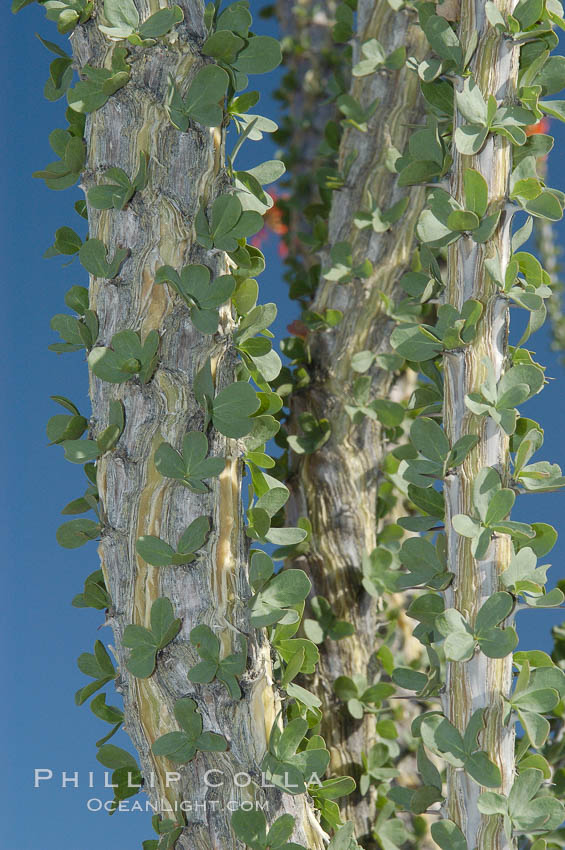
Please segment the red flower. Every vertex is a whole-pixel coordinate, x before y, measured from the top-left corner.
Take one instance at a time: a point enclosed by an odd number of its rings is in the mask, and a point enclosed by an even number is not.
[[[545,117],[539,121],[535,124],[528,126],[525,131],[527,136],[538,134],[545,134],[548,132],[550,124],[549,118]]]
[[[288,228],[283,219],[283,211],[278,205],[277,200],[279,196],[276,191],[271,190],[269,194],[273,197],[274,202],[272,207],[264,213],[264,226],[249,242],[255,247],[260,248],[263,243],[269,236],[269,232],[274,234],[280,237],[288,232]],[[279,255],[283,257],[287,255],[288,249],[284,243],[280,240],[279,245]]]
[[[287,326],[287,330],[290,334],[300,338],[306,338],[308,333],[308,328],[301,320],[297,319]]]

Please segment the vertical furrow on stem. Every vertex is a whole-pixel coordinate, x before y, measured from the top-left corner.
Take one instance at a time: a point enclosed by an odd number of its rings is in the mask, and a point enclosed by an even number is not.
[[[331,767],[339,773],[359,770],[362,754],[369,751],[375,740],[375,718],[367,713],[361,722],[352,720],[344,706],[340,712],[332,684],[340,676],[373,675],[378,623],[377,605],[361,585],[361,560],[377,546],[377,505],[379,469],[385,454],[379,423],[367,418],[361,423],[353,423],[346,409],[355,373],[350,360],[358,351],[390,352],[389,337],[393,322],[386,313],[381,293],[394,300],[400,299],[398,281],[409,266],[415,242],[414,229],[425,198],[424,188],[399,189],[388,158],[392,145],[402,152],[407,144],[411,125],[419,125],[424,112],[417,76],[404,64],[397,70],[384,70],[351,79],[350,95],[365,109],[377,99],[378,105],[365,133],[345,122],[338,157],[338,170],[346,176],[343,186],[333,193],[327,243],[323,248],[322,269],[331,266],[330,251],[337,243],[350,242],[355,264],[370,260],[374,271],[365,279],[356,278],[345,284],[321,277],[308,309],[321,314],[328,310],[342,310],[342,320],[330,330],[310,332],[305,343],[309,353],[310,384],[291,396],[291,432],[298,428],[298,417],[305,412],[331,422],[331,439],[312,454],[292,455],[288,484],[291,495],[286,511],[290,523],[295,524],[299,517],[308,517],[312,527],[309,551],[294,562],[308,572],[315,594],[327,598],[335,615],[355,625],[355,634],[339,641],[326,640],[320,647],[321,658],[313,689],[323,702],[322,733],[331,752]],[[360,45],[377,38],[386,55],[405,46],[408,56],[424,56],[425,37],[409,9],[394,10],[386,0],[360,0],[357,10],[357,31],[353,49],[353,63],[361,58]],[[381,232],[358,228],[353,221],[370,199],[385,210],[408,194],[410,198],[406,211],[391,231]],[[374,816],[374,788],[363,797],[356,795],[344,800],[343,813],[355,822],[358,837],[367,842]],[[393,375],[384,369],[371,367],[373,396],[403,400],[411,394],[409,383],[392,389]],[[315,30],[328,20],[320,11],[313,19],[311,40],[314,68],[320,60],[315,53],[320,36]],[[309,152],[308,135],[301,146],[302,122],[298,120],[288,147]],[[289,227],[303,225],[299,210],[291,208]],[[298,111],[303,107],[310,118],[312,101],[298,96]],[[299,51],[299,68],[303,73],[306,62]],[[305,247],[306,266],[315,260]],[[295,235],[291,229],[288,246],[293,250]],[[308,43],[303,24],[299,38]]]
[[[462,155],[454,148],[451,195],[465,207],[463,182],[465,169],[475,168],[487,181],[490,212],[501,211],[499,226],[485,244],[476,243],[470,235],[464,235],[448,248],[446,301],[459,310],[467,299],[475,299],[483,304],[483,313],[475,339],[463,349],[446,352],[444,356],[445,403],[444,426],[451,446],[464,434],[477,434],[478,443],[461,466],[448,474],[445,480],[446,524],[448,568],[455,576],[452,586],[446,591],[446,604],[457,609],[472,624],[483,603],[500,589],[498,576],[508,565],[513,552],[509,535],[494,534],[485,559],[478,561],[471,553],[471,540],[457,534],[450,521],[455,514],[473,514],[473,482],[483,467],[495,468],[500,475],[504,486],[508,478],[509,438],[490,417],[477,418],[465,406],[465,395],[477,391],[486,377],[484,358],[490,359],[498,382],[506,366],[509,316],[508,304],[488,274],[484,261],[499,252],[503,274],[511,254],[510,227],[505,210],[511,166],[511,143],[501,136],[490,134],[482,149],[475,155]],[[512,679],[512,654],[501,659],[489,658],[478,650],[469,662],[447,662],[447,679],[445,699],[447,717],[463,735],[474,711],[485,708],[485,727],[479,737],[480,746],[500,769],[502,777],[501,793],[508,794],[514,780],[514,731],[503,724],[503,698],[509,696]],[[468,45],[473,32],[478,32],[478,43],[469,68],[485,99],[492,93],[499,104],[510,104],[514,98],[518,67],[518,49],[487,22],[482,1],[462,0],[460,38],[463,49]],[[506,850],[510,846],[505,836],[501,819],[480,815],[477,803],[481,788],[462,770],[448,767],[447,816],[461,827],[470,848],[481,850]],[[515,4],[503,1],[496,4],[503,14],[508,14]],[[464,81],[459,77],[455,85],[461,90]],[[455,126],[461,117],[456,111]]]
[[[145,787],[155,811],[185,826],[175,846],[181,850],[226,850],[240,846],[230,822],[236,804],[259,799],[271,819],[284,812],[295,816],[295,839],[316,850],[322,850],[324,834],[307,797],[284,794],[262,781],[260,766],[281,701],[275,689],[271,658],[264,632],[249,627],[248,543],[244,532],[241,493],[241,444],[207,427],[210,456],[226,458],[225,470],[200,493],[164,476],[155,467],[155,453],[164,441],[179,448],[187,431],[203,431],[205,417],[193,391],[196,373],[210,357],[216,393],[235,381],[236,356],[229,340],[234,327],[232,307],[222,307],[218,331],[212,335],[198,331],[185,305],[168,287],[154,283],[157,269],[166,264],[178,269],[190,263],[204,263],[216,276],[227,272],[227,255],[221,249],[205,250],[196,243],[195,222],[201,203],[210,204],[227,186],[224,162],[225,126],[210,129],[193,121],[184,133],[173,127],[165,107],[169,74],[183,88],[204,63],[198,50],[205,36],[202,5],[185,10],[190,29],[171,41],[131,55],[131,80],[101,108],[89,113],[86,126],[87,165],[81,182],[85,192],[97,185],[110,166],[134,175],[141,151],[149,156],[148,184],[125,209],[97,210],[88,202],[89,238],[102,240],[112,256],[117,247],[128,247],[128,257],[114,280],[91,276],[90,306],[98,315],[101,330],[96,344],[110,346],[113,334],[124,329],[139,331],[143,342],[152,330],[161,338],[156,372],[147,384],[133,379],[116,385],[90,374],[93,428],[106,422],[110,400],[119,399],[125,411],[125,428],[117,451],[103,454],[96,466],[104,528],[99,549],[105,581],[113,603],[106,622],[113,627],[126,729],[139,756]],[[193,627],[207,624],[219,638],[225,655],[241,650],[241,638],[246,637],[249,655],[241,683],[243,697],[235,702],[220,683],[204,689],[188,681],[187,674],[199,659],[189,636]],[[153,602],[166,596],[182,623],[178,639],[160,655],[154,673],[144,679],[128,671],[129,654],[122,639],[128,625],[149,627]],[[223,734],[227,741],[226,752],[199,752],[197,759],[181,766],[151,751],[156,739],[179,729],[173,710],[180,698],[195,696],[205,729]],[[212,532],[199,558],[188,566],[154,567],[136,552],[136,540],[145,535],[159,536],[175,545],[189,524],[200,516],[209,516]],[[73,35],[73,51],[78,65],[108,66],[113,49],[93,23]],[[250,781],[236,783],[236,773]]]

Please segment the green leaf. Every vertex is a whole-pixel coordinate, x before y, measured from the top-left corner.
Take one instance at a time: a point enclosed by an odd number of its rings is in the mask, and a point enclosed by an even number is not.
[[[225,466],[225,460],[221,458],[206,458],[208,451],[208,441],[204,433],[193,431],[187,433],[184,438],[182,455],[178,452],[168,443],[162,443],[156,451],[154,460],[157,470],[164,476],[180,480],[193,491],[206,493],[210,490],[205,483],[204,479],[218,476]]]
[[[87,271],[96,277],[107,279],[114,279],[117,275],[122,264],[130,252],[127,249],[117,248],[111,261],[107,261],[107,251],[106,247],[102,241],[98,239],[89,239],[80,247],[79,254],[79,259],[81,263]]]
[[[115,707],[106,704],[106,693],[101,693],[90,702],[90,708],[95,715],[106,722],[113,724],[122,724],[124,717],[123,711]]]
[[[156,648],[153,646],[141,646],[135,648],[132,652],[126,664],[128,670],[135,678],[147,678],[151,676],[155,668],[156,656]]]
[[[55,233],[55,240],[53,248],[54,254],[73,255],[78,252],[83,243],[81,239],[72,228],[64,226],[65,227],[58,228]]]
[[[274,574],[274,564],[272,560],[266,553],[259,551],[255,551],[251,553],[250,573],[250,583],[254,590],[260,589]]]
[[[460,465],[466,458],[470,452],[476,445],[478,441],[478,437],[475,435],[464,435],[453,445],[446,462],[448,468],[452,468]]]
[[[473,155],[478,153],[484,145],[488,135],[488,127],[481,124],[469,124],[456,128],[454,138],[457,149],[462,155]]]
[[[444,642],[444,650],[447,659],[454,661],[465,661],[469,660],[473,657],[475,646],[475,640],[472,634],[462,631],[455,631],[448,634]]]
[[[478,636],[483,632],[497,625],[510,615],[514,605],[514,602],[511,595],[501,590],[489,597],[482,606],[477,615],[475,623],[475,632]]]
[[[455,91],[456,104],[459,111],[464,118],[472,125],[479,125],[485,127],[488,123],[488,116],[487,105],[479,87],[471,77],[467,77],[464,81],[463,86],[461,91]]]
[[[234,33],[227,30],[213,32],[207,39],[202,47],[202,51],[204,55],[210,56],[225,64],[233,64],[238,54],[245,45],[245,41]]]
[[[160,597],[153,602],[151,610],[151,630],[157,642],[157,647],[162,648],[168,644],[179,631],[181,623],[180,619],[175,619],[173,607],[171,601],[165,597]]]
[[[186,554],[193,554],[203,547],[210,531],[210,523],[208,517],[201,516],[192,521],[182,534],[177,547],[179,553]]]
[[[498,767],[492,763],[485,752],[479,751],[471,754],[465,761],[465,771],[480,785],[487,787],[499,787],[502,783],[502,779],[500,771]]]
[[[157,363],[157,352],[159,344],[159,334],[154,330],[149,332],[142,346],[138,334],[130,329],[117,332],[112,338],[111,348],[97,347],[92,349],[88,357],[88,364],[94,374],[102,380],[112,383],[123,383],[138,374],[142,383],[147,383],[154,373]]]
[[[451,821],[443,819],[432,824],[431,829],[432,838],[442,850],[468,850],[468,846],[465,837],[457,825]]]
[[[542,714],[551,711],[559,702],[560,698],[559,694],[556,690],[549,688],[536,690],[527,690],[516,695],[512,699],[513,706],[527,711],[536,712]]]
[[[107,744],[99,748],[95,758],[104,766],[110,769],[127,768],[130,770],[138,770],[137,762],[134,756],[124,749],[111,744]]]
[[[240,322],[234,336],[236,343],[240,345],[261,333],[271,325],[275,321],[277,314],[277,308],[275,303],[268,303],[267,304],[254,306]]]
[[[35,1],[36,0],[12,0],[11,10],[14,14],[18,13],[21,9]]]
[[[191,629],[190,638],[191,641],[197,649],[201,657],[206,660],[212,660],[219,663],[220,646],[220,642],[217,637],[207,625],[202,624]]]
[[[223,119],[223,109],[220,104],[224,99],[229,82],[227,72],[215,65],[207,65],[198,71],[193,80],[184,99],[179,94],[173,79],[170,77],[166,106],[171,121],[179,130],[184,131],[188,130],[189,118],[207,127],[219,126]]]
[[[434,420],[424,417],[418,417],[412,424],[410,432],[410,438],[414,446],[426,457],[439,463],[443,464],[449,453],[449,443],[443,429]]]
[[[510,512],[514,504],[515,498],[515,491],[508,489],[500,489],[492,495],[486,511],[484,515],[484,523],[487,527],[495,525],[506,518]]]
[[[174,551],[172,547],[156,536],[147,535],[139,538],[136,542],[136,549],[139,555],[149,564],[156,566],[165,566],[173,564]]]
[[[172,732],[164,735],[155,740],[152,745],[152,752],[158,756],[164,756],[175,762],[184,764],[192,760],[196,754],[197,748],[194,739],[188,737],[186,733],[182,732]]]
[[[70,441],[81,443],[80,438],[88,426],[88,419],[79,415],[73,415],[57,414],[49,419],[46,427],[47,436],[51,444],[59,444]]]
[[[62,524],[58,529],[56,533],[57,542],[64,548],[77,548],[83,545],[90,540],[94,540],[100,536],[101,528],[100,524],[90,519],[75,519]]]
[[[518,710],[518,718],[523,727],[526,734],[533,747],[537,749],[542,747],[545,743],[550,733],[550,725],[548,720],[544,717],[537,713],[524,710]]]
[[[354,823],[349,822],[339,828],[330,842],[328,846],[327,850],[355,850]],[[386,850],[393,850],[393,848],[389,846]]]
[[[531,801],[537,793],[540,788],[543,781],[543,772],[533,769],[529,769],[520,773],[516,778],[508,797],[508,810],[510,815],[519,815],[527,811]]]
[[[500,794],[492,792],[485,792],[479,796],[477,806],[480,812],[487,815],[505,815],[507,812],[506,798]]]
[[[420,731],[424,744],[433,751],[444,756],[449,763],[455,766],[462,767],[467,756],[460,733],[455,728],[446,718],[439,714],[426,714],[420,725]]]
[[[136,31],[139,25],[139,16],[135,4],[132,0],[104,0],[104,14],[106,18],[110,23],[112,27],[132,31]],[[106,27],[101,29],[105,31]]]
[[[424,329],[421,325],[400,323],[396,326],[391,335],[391,344],[400,355],[408,360],[419,362],[435,358],[443,349],[442,343],[435,337]]]
[[[542,95],[551,95],[560,92],[565,86],[565,57],[561,56],[550,56],[543,65],[535,78],[535,85],[542,85]]]
[[[111,95],[127,84],[130,78],[131,68],[125,61],[127,50],[117,46],[112,53],[112,68],[95,68],[86,63],[82,70],[87,79],[78,81],[67,93],[67,100],[72,111],[84,114],[92,112],[102,107]]]
[[[163,36],[169,32],[175,24],[182,22],[184,18],[184,14],[180,6],[175,5],[170,8],[162,9],[150,16],[141,26],[138,31],[141,38],[157,38]]]
[[[256,412],[260,405],[256,392],[249,383],[240,381],[229,385],[219,392],[213,401],[212,420],[215,428],[221,433],[228,437],[235,438],[240,438],[250,433],[252,426],[251,415]]]
[[[399,554],[401,562],[411,573],[410,580],[415,583],[427,583],[435,577],[445,573],[445,563],[438,553],[438,549],[429,541],[421,537],[412,537],[404,541]]]
[[[246,74],[260,74],[269,72],[275,69],[282,62],[282,56],[280,42],[276,39],[270,36],[255,36],[248,41],[247,45],[238,55],[234,63],[234,67],[240,72]]]
[[[297,454],[312,454],[323,446],[329,439],[331,435],[331,427],[329,421],[325,419],[318,420],[310,413],[305,412],[299,415],[299,422],[301,427],[304,432],[304,436],[291,435],[287,437],[287,441],[290,448]]]
[[[286,171],[284,163],[279,160],[268,160],[252,168],[247,169],[247,173],[248,173],[255,177],[261,186],[270,184],[278,180]]]
[[[152,675],[155,668],[157,652],[171,642],[178,633],[181,625],[180,619],[175,619],[171,601],[163,596],[153,602],[150,615],[151,625],[150,630],[138,625],[129,625],[125,628],[123,638],[124,646],[133,649],[127,662],[127,668],[136,678],[147,678]]]
[[[272,824],[267,836],[267,845],[275,850],[278,848],[287,848],[287,842],[290,838],[294,829],[295,819],[291,814],[283,814]]]
[[[443,59],[448,60],[458,68],[460,67],[463,61],[463,54],[458,37],[445,18],[436,15],[432,15],[422,22],[422,27],[431,46],[436,53]]]
[[[525,30],[533,26],[542,16],[544,9],[544,4],[543,0],[519,0],[512,13],[513,17],[517,19],[522,29]]]
[[[270,605],[280,607],[288,607],[303,601],[308,594],[311,588],[310,580],[302,570],[292,569],[287,569],[275,575],[262,592],[262,600]]]
[[[197,225],[197,239],[205,247],[209,247],[209,240],[217,248],[230,252],[235,251],[238,247],[238,240],[243,239],[256,233],[263,228],[263,218],[258,212],[251,210],[243,210],[240,200],[236,195],[222,195],[214,200],[212,207],[211,222],[208,236],[203,237]]]
[[[199,749],[204,753],[222,753],[226,751],[228,747],[228,743],[223,735],[219,735],[215,732],[202,732],[202,734],[198,736],[196,743]]]
[[[473,212],[465,210],[453,210],[447,218],[447,227],[452,230],[464,232],[476,230],[480,224],[478,216]]]
[[[543,190],[537,197],[526,202],[524,207],[528,212],[537,217],[545,218],[551,221],[559,221],[563,216],[563,207],[561,202],[557,195],[548,190]]]
[[[95,441],[82,439],[80,440],[65,440],[62,444],[65,451],[65,458],[71,462],[81,464],[93,461],[97,459],[101,453],[99,446]]]
[[[254,552],[251,562],[250,581],[256,593],[249,603],[251,624],[257,628],[263,627],[282,621],[286,624],[292,624],[298,622],[298,613],[291,607],[302,603],[307,596],[311,589],[311,584],[305,573],[301,570],[284,570],[273,577],[274,566],[272,561],[264,552]]]
[[[544,112],[562,121],[565,121],[565,100],[559,100],[557,101],[539,101],[539,108]]]
[[[514,650],[518,643],[518,637],[513,627],[508,627],[504,629],[494,628],[483,632],[479,639],[479,645],[483,653],[489,657],[494,658],[502,658],[507,656]]]
[[[238,838],[248,846],[262,848],[266,847],[267,833],[267,829],[266,818],[262,811],[253,808],[247,812],[242,809],[236,809],[233,813],[231,819],[231,824],[234,831]]]
[[[465,205],[467,209],[475,213],[480,219],[485,215],[488,205],[488,187],[486,181],[482,175],[476,169],[467,168],[464,172],[464,183]]]
[[[420,691],[426,686],[428,680],[426,675],[423,673],[413,669],[404,667],[398,667],[400,668],[395,668],[392,674],[392,679],[398,686],[407,690]]]

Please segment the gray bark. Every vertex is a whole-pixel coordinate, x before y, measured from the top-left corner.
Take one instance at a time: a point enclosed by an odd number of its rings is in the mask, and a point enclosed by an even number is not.
[[[498,576],[508,565],[513,551],[508,535],[495,535],[485,559],[479,562],[471,556],[469,540],[458,535],[451,526],[452,515],[473,512],[472,487],[475,477],[483,467],[495,467],[505,483],[508,473],[508,438],[489,416],[477,421],[464,404],[465,395],[478,390],[484,378],[483,357],[491,358],[498,381],[506,366],[509,313],[506,299],[502,299],[484,267],[484,259],[498,250],[504,274],[511,253],[509,220],[503,210],[500,223],[492,239],[482,246],[465,236],[448,248],[447,301],[459,310],[466,299],[475,298],[483,303],[484,311],[475,340],[463,350],[447,353],[444,359],[444,427],[451,444],[464,434],[476,433],[480,440],[463,465],[447,477],[445,485],[448,568],[455,576],[453,584],[446,593],[446,606],[457,608],[471,623],[486,599],[500,589]],[[508,698],[512,681],[512,655],[499,659],[490,659],[478,651],[468,663],[448,662],[445,703],[448,719],[463,733],[473,712],[485,708],[486,726],[478,741],[500,770],[502,777],[501,793],[508,794],[514,780],[514,730],[503,725],[503,697]],[[489,26],[481,0],[464,0],[461,9],[460,40],[464,50],[472,33],[478,32],[478,45],[471,64],[474,77],[485,97],[492,92],[500,103],[510,103],[515,90],[518,66],[518,49]],[[447,812],[463,831],[470,846],[483,850],[510,850],[500,818],[482,816],[476,804],[481,789],[466,773],[448,767]],[[454,150],[451,193],[458,201],[463,201],[463,175],[466,168],[476,168],[487,181],[492,209],[502,209],[507,195],[511,163],[511,145],[499,136],[490,135],[483,149],[475,156],[461,156]],[[496,3],[502,14],[510,13],[515,3],[511,1]]]
[[[293,456],[289,482],[291,493],[287,514],[291,525],[301,516],[307,516],[312,524],[311,550],[295,563],[307,571],[313,583],[313,593],[327,597],[336,616],[354,623],[356,635],[337,642],[327,640],[320,648],[321,660],[313,688],[324,703],[323,734],[332,756],[331,765],[335,773],[357,775],[362,753],[367,753],[375,740],[374,717],[366,715],[363,721],[354,721],[333,693],[333,683],[337,676],[376,672],[374,652],[378,647],[378,625],[387,620],[361,585],[361,557],[376,547],[379,468],[385,452],[378,424],[366,418],[361,425],[353,425],[344,408],[355,375],[350,364],[352,355],[366,348],[378,354],[390,351],[388,341],[393,325],[383,309],[380,292],[397,298],[397,281],[407,269],[413,252],[415,224],[424,202],[424,189],[401,190],[384,162],[390,145],[403,152],[412,125],[422,121],[423,111],[416,75],[404,68],[396,72],[380,72],[352,81],[351,92],[365,107],[377,97],[380,102],[366,134],[347,126],[341,141],[338,167],[342,169],[352,151],[357,154],[344,187],[333,195],[329,243],[322,259],[323,267],[328,268],[330,246],[343,240],[352,243],[355,263],[369,258],[375,270],[369,278],[342,285],[321,279],[310,309],[321,313],[329,307],[343,311],[343,320],[333,329],[308,335],[310,385],[291,396],[291,430],[303,410],[329,419],[332,429],[330,441],[312,455]],[[408,56],[424,57],[425,38],[408,11],[394,12],[385,0],[359,0],[354,62],[358,61],[360,45],[370,38],[378,38],[387,54],[404,44]],[[371,229],[357,230],[352,221],[356,213],[365,208],[367,192],[385,210],[408,191],[411,199],[406,213],[392,232],[375,234]],[[370,834],[375,814],[375,798],[371,791],[362,799],[358,793],[342,801],[344,816],[354,821],[358,838],[364,846],[372,846]],[[409,381],[394,385],[391,374],[376,368],[372,370],[374,396],[402,398],[410,394]],[[293,149],[309,151],[308,130],[304,137],[302,109],[311,110],[312,105],[302,92],[296,93],[298,109],[292,112],[296,125]],[[410,627],[400,612],[398,635],[410,641]],[[323,126],[325,115],[315,122],[318,129]],[[307,159],[305,164],[313,170],[315,164]],[[313,50],[314,67],[320,61]]]
[[[118,386],[90,377],[94,434],[106,426],[110,398],[123,401],[127,425],[116,449],[98,462],[98,482],[105,526],[99,550],[105,579],[114,604],[107,621],[113,627],[127,730],[138,753],[146,781],[154,773],[153,802],[188,800],[209,806],[187,812],[187,825],[177,846],[189,850],[227,850],[238,845],[231,831],[229,801],[257,800],[268,804],[268,821],[285,811],[296,816],[295,840],[315,850],[322,848],[321,830],[305,797],[283,795],[262,786],[259,765],[280,703],[272,679],[269,646],[262,634],[249,628],[245,603],[248,596],[246,543],[242,525],[240,452],[236,443],[210,431],[211,454],[228,457],[224,473],[211,483],[210,495],[198,495],[157,473],[152,457],[163,440],[178,448],[187,429],[201,430],[204,421],[192,391],[194,375],[210,355],[217,389],[233,381],[234,353],[230,346],[231,313],[225,308],[217,335],[204,337],[192,326],[186,306],[165,286],[154,286],[154,271],[165,263],[178,269],[188,262],[203,262],[216,273],[225,273],[225,257],[218,252],[208,253],[194,244],[193,224],[201,197],[210,202],[222,186],[223,133],[196,125],[181,134],[169,122],[164,107],[168,73],[172,73],[183,90],[202,62],[197,50],[204,34],[202,0],[179,0],[186,18],[174,36],[147,50],[131,49],[131,81],[87,119],[88,160],[82,183],[85,190],[96,184],[107,167],[118,166],[133,176],[142,150],[150,154],[150,184],[122,211],[88,209],[90,236],[102,239],[111,251],[123,245],[132,252],[115,281],[91,278],[91,305],[100,319],[99,344],[109,344],[114,331],[126,328],[141,331],[143,339],[153,328],[161,334],[160,360],[154,378],[144,387],[136,378]],[[169,597],[182,623],[181,633],[159,658],[156,672],[148,679],[135,679],[127,672],[121,634],[129,622],[148,626],[151,603],[161,595]],[[248,667],[242,679],[243,699],[234,703],[220,683],[200,687],[187,681],[187,672],[199,659],[188,640],[191,627],[206,622],[220,638],[225,653],[239,650],[241,633],[249,639]],[[178,768],[151,753],[151,745],[158,736],[177,728],[172,712],[175,701],[182,696],[193,696],[204,719],[204,729],[222,733],[230,743],[227,753],[199,753],[191,764]],[[143,534],[157,534],[174,545],[190,521],[202,514],[210,515],[213,529],[203,557],[192,566],[153,568],[136,555],[135,542]],[[112,48],[99,32],[95,19],[77,30],[72,40],[76,64],[107,65]],[[222,788],[205,788],[205,773],[209,769],[221,770]],[[179,769],[180,782],[167,788],[165,770]],[[137,2],[142,20],[157,8],[155,3]],[[247,788],[236,787],[236,773],[250,774],[252,782]]]

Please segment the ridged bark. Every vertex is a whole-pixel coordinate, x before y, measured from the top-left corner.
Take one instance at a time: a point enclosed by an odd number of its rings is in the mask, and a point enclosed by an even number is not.
[[[358,775],[361,754],[368,752],[375,740],[374,717],[368,714],[361,722],[350,717],[333,692],[333,683],[338,676],[375,673],[373,654],[378,647],[377,634],[379,620],[376,602],[361,588],[361,558],[376,547],[378,479],[384,451],[378,424],[366,418],[361,425],[353,425],[344,407],[355,376],[351,366],[351,355],[366,348],[378,354],[390,351],[388,341],[393,324],[384,311],[380,291],[396,299],[398,280],[407,269],[414,246],[414,228],[424,200],[424,189],[398,190],[395,177],[384,163],[391,144],[403,152],[410,133],[410,125],[421,123],[423,112],[417,76],[405,67],[396,72],[384,71],[352,80],[351,93],[364,107],[379,97],[379,105],[366,134],[347,126],[341,141],[338,167],[341,171],[353,151],[357,156],[347,175],[345,187],[334,193],[329,226],[329,241],[322,258],[322,268],[329,268],[330,247],[340,241],[350,241],[356,264],[368,257],[375,269],[371,277],[344,285],[321,279],[310,308],[319,313],[329,308],[343,310],[343,320],[332,330],[308,334],[310,385],[291,396],[292,423],[304,410],[331,421],[331,439],[312,455],[293,456],[289,482],[291,493],[287,514],[291,525],[301,516],[307,516],[312,524],[311,549],[294,563],[307,571],[313,583],[313,593],[328,598],[335,615],[354,624],[356,635],[337,642],[328,640],[320,647],[321,659],[312,688],[323,701],[322,733],[331,752],[331,767],[336,773]],[[422,58],[426,49],[424,36],[408,11],[394,12],[386,0],[360,0],[358,7],[358,28],[353,60],[358,62],[361,43],[377,37],[387,54],[404,45],[408,55]],[[367,191],[384,210],[409,191],[410,200],[406,213],[388,234],[356,229],[353,220],[355,214],[366,207]],[[370,790],[364,798],[357,793],[342,801],[344,816],[354,821],[359,842],[368,847],[375,814],[374,795]],[[391,374],[372,368],[374,397],[403,397],[406,389],[392,387]],[[301,104],[309,102],[298,92],[299,112],[291,111],[296,124],[295,150],[304,149]],[[410,633],[405,619],[400,615],[400,632]]]
[[[192,801],[201,807],[187,813],[187,825],[177,845],[185,850],[228,850],[240,845],[231,833],[229,801],[256,800],[268,803],[268,821],[285,810],[296,816],[295,840],[317,850],[323,847],[320,828],[305,796],[293,797],[262,787],[259,766],[279,705],[272,678],[269,647],[261,633],[249,628],[245,600],[250,594],[247,581],[247,549],[242,526],[241,461],[237,444],[209,431],[211,455],[227,456],[226,470],[210,484],[210,495],[199,495],[157,473],[152,457],[163,440],[179,448],[186,430],[202,430],[203,415],[193,396],[193,378],[210,355],[217,389],[234,380],[234,352],[230,346],[231,312],[224,308],[217,335],[202,336],[191,323],[186,306],[165,286],[154,285],[155,270],[164,263],[179,268],[189,262],[203,262],[216,273],[225,273],[225,257],[219,251],[207,252],[194,243],[194,221],[201,199],[209,203],[225,185],[222,132],[194,125],[182,134],[170,124],[164,108],[168,74],[172,74],[183,92],[202,63],[198,50],[204,36],[202,0],[179,0],[186,18],[176,34],[148,50],[130,49],[131,81],[87,119],[88,160],[82,183],[85,190],[98,182],[105,169],[117,166],[134,175],[141,150],[150,154],[149,184],[123,211],[88,209],[90,236],[104,240],[111,254],[118,245],[132,252],[115,281],[91,278],[91,306],[98,314],[101,329],[98,344],[110,344],[112,333],[125,328],[141,331],[144,338],[153,328],[161,333],[160,360],[152,381],[142,386],[136,379],[117,386],[91,377],[92,423],[95,434],[107,424],[109,399],[122,400],[127,424],[116,450],[103,456],[97,466],[104,527],[99,550],[106,583],[114,604],[107,621],[113,628],[127,730],[138,753],[146,785],[154,773],[154,787],[148,789],[153,803]],[[169,597],[183,625],[178,638],[161,654],[153,677],[138,680],[128,673],[121,634],[129,622],[147,626],[152,602],[161,595]],[[209,625],[221,640],[225,654],[240,649],[240,633],[249,637],[248,667],[241,680],[243,699],[233,702],[220,683],[198,687],[187,681],[187,672],[199,659],[189,641],[190,629],[201,622]],[[180,768],[152,755],[150,747],[157,737],[177,728],[173,713],[174,702],[182,696],[194,696],[204,720],[204,729],[222,733],[230,743],[227,753],[199,753],[192,763]],[[204,513],[212,518],[212,533],[200,560],[186,567],[153,568],[136,555],[135,542],[140,535],[155,534],[174,544],[191,520]],[[107,66],[113,47],[99,32],[95,19],[76,31],[72,39],[76,65]],[[137,5],[142,20],[158,6],[142,0]],[[223,780],[223,787],[205,787],[206,770],[218,770],[211,781]],[[233,781],[236,773],[250,774],[253,784],[242,788]],[[179,770],[181,781],[166,788],[166,770]]]
[[[465,406],[465,394],[478,391],[485,377],[484,357],[491,359],[498,380],[506,368],[509,309],[484,267],[484,261],[498,250],[504,274],[511,253],[510,222],[505,208],[511,165],[511,145],[505,138],[490,134],[482,150],[476,156],[462,156],[454,151],[451,194],[463,204],[463,176],[466,168],[476,168],[487,181],[490,210],[502,210],[500,222],[492,238],[482,246],[465,235],[449,247],[446,300],[459,310],[467,299],[479,300],[485,307],[475,340],[463,349],[446,353],[444,357],[445,402],[444,407],[444,427],[451,444],[464,434],[478,434],[478,443],[463,465],[446,477],[445,486],[448,568],[455,576],[452,586],[446,592],[446,605],[457,608],[471,624],[484,601],[501,589],[498,576],[508,565],[512,550],[508,535],[494,535],[485,560],[478,561],[471,555],[469,539],[459,536],[452,527],[451,518],[458,513],[470,515],[473,511],[472,484],[483,467],[494,467],[506,482],[509,451],[508,438],[489,416],[478,420]],[[448,662],[445,701],[447,718],[463,733],[474,711],[484,707],[486,724],[479,738],[480,745],[500,769],[502,777],[501,793],[508,794],[514,779],[514,730],[503,725],[503,697],[508,697],[512,680],[512,655],[495,660],[478,651],[468,663]],[[518,68],[518,49],[486,21],[483,0],[463,0],[461,7],[460,40],[464,50],[474,32],[478,34],[477,47],[470,65],[475,80],[484,96],[494,94],[499,104],[510,104],[514,95]],[[482,850],[508,850],[509,844],[504,834],[501,818],[481,816],[476,803],[482,789],[464,772],[448,767],[447,814],[464,832],[469,846]],[[497,6],[504,16],[515,6],[512,0],[498,0]]]

